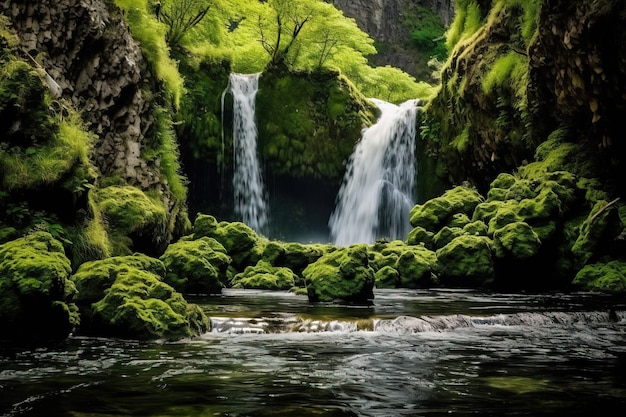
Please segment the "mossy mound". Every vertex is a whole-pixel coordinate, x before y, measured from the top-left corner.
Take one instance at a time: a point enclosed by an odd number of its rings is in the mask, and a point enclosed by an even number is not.
[[[1,338],[15,341],[41,343],[65,339],[79,323],[78,309],[72,302],[72,298],[76,292],[76,287],[70,279],[71,270],[70,261],[66,256],[61,243],[45,232],[38,232],[0,245],[0,330]]]
[[[435,252],[421,245],[408,245],[400,240],[390,242],[377,242],[369,248],[370,265],[375,270],[376,288],[429,288],[438,284],[433,273],[437,261]]]
[[[195,240],[181,240],[170,245],[159,259],[164,263],[166,270],[165,281],[184,294],[220,294],[226,278],[226,272],[231,260],[222,244],[212,238],[202,237]]]
[[[367,245],[356,245],[351,247],[339,249],[323,256],[305,268],[302,274],[306,280],[308,297],[310,302],[337,302],[364,305],[370,304],[373,297],[373,289],[375,281],[373,269],[369,266]]]
[[[418,205],[414,206],[410,213],[410,222],[413,227],[422,227],[427,230],[432,231],[437,231],[450,222],[457,222],[459,213],[467,216],[471,216],[476,206],[485,199],[473,187],[462,185],[446,191],[442,196],[429,200],[422,205]]]
[[[236,274],[230,283],[233,288],[262,289],[267,290],[290,290],[295,286],[298,279],[297,275],[292,272],[289,268],[283,267],[275,267],[265,261],[260,261],[254,266],[249,266],[241,273]]]
[[[302,177],[342,179],[344,168],[344,162],[351,155],[354,145],[361,136],[361,130],[375,121],[377,110],[346,78],[335,71],[325,70],[295,72],[281,66],[269,66],[261,77],[257,97],[257,116],[259,131],[259,149],[263,158],[274,173]],[[275,117],[278,111],[282,117]]]
[[[176,339],[198,335],[209,328],[208,318],[198,306],[186,302],[181,294],[163,281],[166,271],[165,265],[159,260],[140,254],[132,256],[114,257],[82,264],[72,278],[81,296],[77,298],[77,302],[85,319],[81,325],[81,332],[98,335],[134,339]]]
[[[539,237],[527,223],[523,222],[513,222],[499,229],[494,233],[493,238],[495,256],[502,258],[510,256],[520,260],[526,260],[530,259],[538,253],[541,246],[541,242]]]
[[[621,294],[626,293],[626,261],[619,261],[615,260],[604,263],[597,263],[586,265],[577,273],[573,283],[577,287],[586,291],[595,291],[605,293],[616,293]]]
[[[445,286],[473,288],[482,287],[488,287],[493,283],[495,275],[494,263],[492,249],[492,243],[489,238],[481,236],[464,235],[456,238],[442,248],[436,251],[437,261],[436,269],[440,283]]]
[[[135,252],[152,253],[155,241],[162,238],[167,228],[166,221],[166,211],[160,200],[151,197],[136,187],[124,185],[120,186],[113,185],[96,190],[94,201],[108,220],[109,232],[113,245],[112,255],[129,255]]]
[[[223,246],[227,255],[232,258],[231,266],[237,271],[242,271],[247,266],[256,264],[258,261],[267,242],[266,239],[262,239],[252,228],[241,222],[218,222],[213,215],[199,214],[194,222],[193,229],[193,238],[209,237],[214,239]]]
[[[333,245],[315,244],[305,244],[297,242],[278,242],[274,241],[268,243],[265,248],[262,255],[262,259],[268,262],[274,266],[284,267],[288,268],[298,275],[301,276],[304,269],[310,264],[314,262],[328,252],[334,250]]]

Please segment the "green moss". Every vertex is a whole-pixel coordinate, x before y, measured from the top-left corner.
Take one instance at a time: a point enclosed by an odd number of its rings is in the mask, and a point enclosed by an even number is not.
[[[142,254],[137,254],[128,256],[119,256],[93,261],[83,263],[71,277],[76,286],[78,293],[75,298],[76,303],[83,308],[90,308],[91,304],[103,298],[106,290],[112,286],[120,272],[134,269],[148,272],[159,277],[161,279],[165,278],[166,268],[162,261]]]
[[[598,201],[594,206],[587,218],[580,227],[579,234],[571,250],[577,260],[578,265],[582,266],[595,256],[596,257],[602,254],[608,250],[607,246],[618,236],[623,227],[619,214],[618,207],[609,205],[607,201]]]
[[[142,236],[149,240],[155,239],[163,235],[167,226],[165,209],[161,201],[150,197],[138,188],[130,186],[110,186],[96,190],[94,197],[95,204],[107,219],[111,239],[116,241],[112,251],[113,255],[131,254],[134,243],[133,239]]]
[[[533,229],[526,222],[515,222],[506,225],[494,232],[493,239],[493,244],[495,255],[499,258],[511,257],[518,260],[527,260],[537,255],[541,247],[541,241]]]
[[[189,294],[217,294],[221,292],[226,276],[226,272],[231,260],[223,246],[213,238],[203,237],[196,240],[180,241],[169,245],[164,254],[159,258],[165,265],[167,272],[165,278],[165,282],[171,285],[178,291]]]
[[[518,84],[522,82],[527,70],[528,62],[528,58],[516,51],[511,51],[499,57],[498,57],[482,80],[482,88],[484,93],[487,94],[499,86],[509,82],[516,89]]]
[[[160,281],[158,276],[149,272],[135,269],[131,269],[124,271],[120,271],[116,278],[115,282],[105,293],[104,298],[93,304],[93,319],[101,333],[118,337],[138,339],[152,339],[159,338],[176,339],[197,335],[207,330],[209,325],[208,319],[198,306],[188,304],[181,295],[168,285]]]
[[[421,246],[409,246],[406,250],[401,253],[394,267],[399,272],[399,281],[398,286],[404,288],[428,288],[438,284],[433,274],[436,266],[437,259],[434,252]]]
[[[435,233],[425,229],[424,227],[418,226],[410,231],[407,237],[407,244],[412,245],[419,245],[421,244],[428,248],[434,247],[433,240]]]
[[[422,205],[417,205],[410,211],[410,221],[412,226],[416,227],[420,226],[430,231],[437,232],[441,226],[446,224],[455,214],[462,213],[467,215],[471,215],[477,205],[483,201],[483,197],[473,188],[464,186],[458,186],[448,190],[441,196],[429,200]]]
[[[375,282],[374,273],[368,262],[368,253],[365,245],[357,245],[352,247],[339,249],[323,256],[305,268],[303,274],[306,281],[309,302],[330,302],[339,300],[343,302],[358,304],[369,304],[373,298],[373,287]]]
[[[0,318],[0,330],[3,339],[10,339],[22,341],[33,341],[42,343],[66,338],[80,322],[76,307],[71,301],[76,292],[73,282],[69,280],[71,271],[70,261],[65,255],[62,244],[48,233],[38,232],[0,245]]]
[[[78,290],[77,302],[85,319],[81,325],[80,331],[91,334],[138,339],[148,339],[163,338],[174,339],[196,335],[207,330],[209,324],[206,316],[198,306],[188,304],[180,294],[163,280],[166,274],[166,269],[163,261],[140,254],[130,256],[114,257],[82,264],[72,278]]]
[[[400,284],[400,274],[396,269],[388,265],[381,268],[375,272],[375,284],[376,288],[397,288]]]
[[[573,284],[583,290],[588,291],[592,291],[606,293],[616,293],[621,294],[626,293],[626,262],[615,260],[604,263],[596,263],[584,266],[576,275]]]
[[[493,260],[492,247],[492,242],[489,238],[481,236],[464,235],[456,238],[444,247],[436,251],[437,261],[436,271],[438,272],[439,279],[442,284],[448,286],[455,286],[473,288],[484,286],[490,286],[493,282],[495,273]]]
[[[289,71],[280,67],[270,67],[262,74],[257,95],[257,116],[259,132],[259,146],[262,156],[274,172],[297,177],[304,176],[318,178],[341,179],[344,169],[343,163],[352,154],[353,147],[360,137],[362,128],[372,123],[375,119],[376,109],[346,78],[335,71],[323,70],[308,72]],[[279,119],[275,117],[277,111],[282,115]]]
[[[433,237],[434,248],[441,248],[448,244],[455,238],[466,233],[462,228],[458,227],[451,227],[445,226]]]
[[[482,26],[483,21],[480,8],[476,1],[472,0],[455,1],[455,18],[447,32],[446,37],[446,46],[450,52],[459,41],[472,35]]]
[[[245,268],[244,272],[235,275],[231,283],[232,288],[264,289],[267,290],[289,290],[295,286],[298,278],[289,268],[283,267],[275,267],[265,261],[260,261],[254,266],[249,266]]]
[[[179,107],[181,97],[185,94],[184,81],[179,72],[176,63],[170,56],[165,37],[167,29],[164,23],[159,22],[153,12],[152,7],[147,0],[115,0],[116,5],[124,11],[124,15],[131,29],[133,37],[138,40],[144,54],[148,60],[153,66],[157,76],[165,84],[165,91],[174,109]]]

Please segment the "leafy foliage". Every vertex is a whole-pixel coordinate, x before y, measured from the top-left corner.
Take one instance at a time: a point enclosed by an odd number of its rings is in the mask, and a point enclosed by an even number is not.
[[[183,38],[191,28],[199,24],[207,14],[212,4],[208,1],[188,0],[166,0],[159,2],[155,5],[155,12],[157,19],[161,20],[168,26],[168,30],[165,36],[167,42],[171,47],[175,47],[179,45]]]

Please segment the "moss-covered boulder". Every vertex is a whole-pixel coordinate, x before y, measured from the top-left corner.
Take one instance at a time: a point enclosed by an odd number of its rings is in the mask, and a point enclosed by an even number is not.
[[[387,265],[380,269],[375,272],[375,288],[398,288],[400,280],[400,274],[396,269],[391,266]]]
[[[493,245],[495,256],[502,258],[511,257],[517,260],[527,260],[537,255],[541,247],[541,241],[539,237],[527,223],[523,222],[513,222],[499,229],[494,233],[493,240]]]
[[[163,231],[167,229],[165,208],[160,200],[149,196],[141,190],[135,187],[126,185],[120,186],[113,185],[96,190],[94,200],[96,204],[108,220],[109,232],[113,245],[112,255],[129,255],[135,252],[153,253],[155,246],[162,247],[166,242],[154,242],[163,238]]]
[[[370,264],[375,272],[376,284],[378,288],[428,288],[437,284],[433,271],[436,264],[436,256],[434,252],[422,245],[409,245],[401,241],[393,241],[391,242],[378,242],[369,248],[370,256]]]
[[[193,229],[193,236],[195,240],[202,237],[209,237],[214,239],[220,243],[225,249],[227,255],[231,257],[231,265],[235,270],[240,272],[247,266],[256,264],[262,255],[263,250],[267,243],[266,239],[261,238],[254,230],[242,222],[229,222],[225,221],[219,222],[213,216],[204,214],[199,214],[194,222]]]
[[[159,260],[140,254],[134,256],[114,257],[103,260],[88,262],[80,266],[78,270],[72,277],[81,296],[76,298],[84,319],[81,325],[80,331],[90,334],[135,339],[175,339],[197,335],[207,330],[209,326],[208,319],[200,307],[186,302],[180,293],[163,281],[166,273],[165,265]]]
[[[224,285],[227,269],[231,260],[222,244],[212,238],[202,237],[195,240],[181,240],[170,245],[159,259],[164,263],[166,270],[165,281],[184,294],[219,294]]]
[[[604,263],[595,263],[584,266],[576,275],[573,281],[573,285],[582,290],[587,291],[593,291],[605,293],[617,293],[621,294],[626,293],[626,261],[621,261],[615,260]]]
[[[367,249],[365,245],[357,245],[347,248],[342,248],[323,256],[305,268],[302,274],[306,280],[308,297],[310,302],[336,302],[365,305],[370,304],[374,296],[373,289],[375,281],[373,269],[369,265]]]
[[[38,232],[0,245],[0,339],[5,339],[23,342],[43,343],[63,339],[69,335],[79,323],[78,309],[72,302],[76,289],[70,278],[71,271],[70,262],[66,256],[61,243],[45,232]]]
[[[489,287],[493,282],[495,273],[493,255],[492,242],[489,238],[482,236],[464,235],[454,239],[448,244],[442,248],[436,251],[437,261],[436,269],[440,283],[445,286],[473,288],[480,287]]]
[[[619,206],[606,201],[598,201],[591,210],[587,218],[580,227],[578,236],[571,249],[571,252],[578,261],[578,265],[581,266],[603,254],[609,252],[611,246],[624,228],[622,221],[619,214]]]
[[[471,216],[476,206],[484,200],[477,190],[469,186],[462,185],[446,191],[442,196],[431,199],[421,205],[417,205],[413,207],[410,213],[410,222],[413,227],[421,227],[435,233],[443,226],[449,222],[458,214],[463,214]]]
[[[400,256],[397,261],[395,267],[399,274],[399,278],[398,287],[407,288],[428,288],[437,285],[438,281],[434,274],[436,266],[437,260],[435,252],[422,246],[413,246],[406,249]]]
[[[289,268],[283,267],[275,267],[265,261],[260,260],[255,266],[249,266],[241,273],[236,274],[230,283],[233,288],[262,289],[267,290],[290,290],[295,286],[298,279],[297,275],[292,272]]]
[[[426,247],[431,249],[435,246],[433,241],[435,233],[431,231],[427,230],[424,227],[418,226],[412,229],[409,233],[406,240],[407,244],[412,245],[417,245],[422,244]]]
[[[304,269],[310,264],[314,262],[326,253],[335,249],[331,244],[306,244],[295,242],[268,241],[262,248],[262,252],[259,259],[276,267],[284,267],[289,269],[298,276],[296,284],[299,286],[304,286],[304,282],[300,278]]]

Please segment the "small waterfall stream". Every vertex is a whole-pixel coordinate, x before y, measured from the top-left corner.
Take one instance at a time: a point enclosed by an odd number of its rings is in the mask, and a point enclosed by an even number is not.
[[[337,204],[329,220],[331,240],[335,245],[346,246],[356,243],[373,243],[377,238],[404,239],[410,230],[409,212],[415,203],[415,178],[417,166],[415,156],[416,116],[418,100],[410,100],[398,106],[378,99],[371,99],[382,112],[378,122],[365,130],[349,161],[345,176],[337,197]]]
[[[241,217],[243,222],[259,233],[264,233],[268,220],[266,196],[257,154],[257,128],[255,118],[255,101],[260,73],[250,74],[231,73],[229,77],[229,83],[222,95],[222,115],[223,113],[225,95],[230,92],[233,97],[233,146],[234,162],[233,185],[235,213]]]

